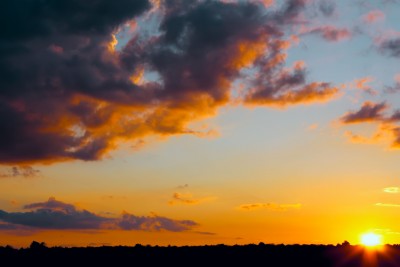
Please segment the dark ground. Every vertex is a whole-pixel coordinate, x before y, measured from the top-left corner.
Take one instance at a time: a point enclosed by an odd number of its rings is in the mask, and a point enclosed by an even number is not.
[[[332,266],[345,267],[372,266],[387,267],[400,266],[400,245],[388,245],[376,250],[365,249],[361,246],[353,246],[346,243],[339,245],[273,245],[261,243],[257,245],[229,246],[224,245],[179,247],[171,246],[165,247],[137,245],[133,247],[120,246],[116,247],[96,247],[78,248],[46,247],[44,243],[39,243],[34,241],[29,248],[15,249],[11,247],[0,247],[0,266],[290,266],[327,267]]]

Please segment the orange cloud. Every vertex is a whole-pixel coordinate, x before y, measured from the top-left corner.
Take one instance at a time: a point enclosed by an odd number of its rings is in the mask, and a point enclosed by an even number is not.
[[[367,84],[370,83],[374,81],[374,78],[369,76],[368,77],[364,77],[359,79],[354,80],[349,86],[352,88],[358,89],[366,92],[372,95],[376,95],[377,93],[372,87]]]
[[[358,135],[352,132],[348,131],[344,134],[353,142],[358,143],[377,143],[381,141],[386,141],[391,142],[390,148],[395,149],[400,149],[400,127],[397,125],[400,121],[400,111],[396,110],[390,115],[385,115],[383,112],[390,108],[385,102],[377,103],[370,102],[366,101],[358,111],[351,111],[347,113],[340,118],[340,121],[345,124],[373,123],[377,124],[377,129],[373,137],[369,138]]]
[[[248,211],[256,209],[264,209],[276,211],[286,211],[290,209],[297,209],[301,208],[302,205],[298,203],[299,204],[285,204],[267,203],[255,203],[251,204],[244,204],[239,206],[238,209],[241,210]]]
[[[175,192],[172,196],[172,201],[171,199],[168,203],[171,205],[180,204],[194,205],[199,204],[203,202],[211,200],[211,198],[209,197],[205,198],[195,199],[193,197],[190,193],[179,193]]]

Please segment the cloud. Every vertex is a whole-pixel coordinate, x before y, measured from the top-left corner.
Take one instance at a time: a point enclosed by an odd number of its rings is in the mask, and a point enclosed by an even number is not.
[[[171,205],[179,204],[194,205],[199,204],[206,201],[211,199],[210,197],[197,199],[193,198],[191,194],[189,193],[181,193],[175,192],[174,194],[173,192],[172,198],[168,203]]]
[[[383,189],[384,192],[389,193],[396,194],[400,192],[400,188],[398,187],[387,187]]]
[[[337,96],[338,89],[328,83],[318,81],[306,82],[306,68],[295,68],[290,73],[285,69],[287,43],[285,33],[301,18],[300,14],[307,4],[307,0],[287,0],[281,7],[271,11],[264,5],[251,2],[226,3],[219,1],[154,1],[140,0],[135,1],[125,0],[117,1],[99,0],[94,2],[61,0],[57,1],[19,1],[5,0],[0,13],[4,25],[0,45],[0,123],[2,127],[0,134],[0,164],[17,164],[48,163],[72,160],[97,160],[103,158],[122,143],[129,142],[140,145],[142,140],[149,135],[166,136],[184,134],[201,135],[198,129],[189,128],[190,123],[217,114],[218,108],[233,102],[256,105],[284,106],[327,101]],[[249,87],[236,100],[233,83],[243,78],[243,70],[251,68],[256,76],[248,82]],[[118,34],[126,23],[135,27],[126,44],[117,47]],[[132,23],[149,19],[149,13],[158,23]],[[329,35],[341,36],[340,31]]]
[[[354,123],[369,122],[375,122],[380,121],[383,117],[382,111],[383,112],[384,111],[388,108],[387,104],[383,102],[375,104],[377,103],[368,102],[368,101],[363,103],[362,107],[357,111],[348,112],[348,113],[341,117],[340,121],[346,124]]]
[[[211,232],[207,232],[195,231],[195,233],[203,235],[216,235],[216,233]]]
[[[328,0],[321,0],[323,1],[319,1],[319,9],[320,11],[324,16],[329,17],[333,15],[336,9],[336,5],[334,1]]]
[[[400,149],[400,126],[397,125],[400,121],[400,111],[398,110],[393,111],[391,115],[386,115],[382,113],[391,107],[384,102],[378,103],[369,102],[365,102],[362,106],[358,111],[350,111],[340,118],[340,121],[344,124],[373,123],[377,124],[377,130],[371,139],[363,136],[352,133],[354,132],[347,131],[346,134],[350,139],[352,141],[358,143],[376,143],[382,140],[390,140],[391,144],[390,147],[394,149]]]
[[[397,110],[393,112],[393,114],[386,120],[393,122],[399,122],[400,120],[400,110]]]
[[[400,57],[400,38],[391,38],[393,39],[389,39],[385,40],[380,44],[379,49],[382,53],[388,55],[392,57]]]
[[[400,206],[400,204],[384,203],[376,203],[375,206],[384,207],[390,207],[399,208]]]
[[[52,229],[99,229],[102,224],[110,220],[110,219],[95,215],[95,214],[85,210],[79,211],[72,205],[55,200],[55,198],[49,198],[47,202],[29,204],[24,206],[24,209],[32,210],[27,212],[22,212],[8,213],[4,211],[0,211],[0,220],[9,223],[37,228]]]
[[[15,167],[11,167],[8,171],[0,173],[0,178],[18,177],[31,178],[35,177],[40,176],[41,173],[40,170],[34,169],[33,167],[29,166],[13,166]]]
[[[187,184],[182,184],[184,185],[180,185],[175,188],[179,189],[186,189],[190,186]]]
[[[23,208],[30,211],[22,212],[7,212],[0,209],[0,227],[9,229],[21,227],[29,227],[33,229],[39,229],[46,230],[50,229],[89,230],[120,229],[125,230],[160,231],[162,230],[177,232],[190,230],[199,224],[191,220],[176,220],[156,215],[146,216],[138,216],[124,212],[120,218],[104,217],[86,210],[79,210],[73,205],[56,200],[53,196],[45,202],[34,203],[26,205]]]
[[[386,86],[384,90],[385,93],[387,93],[391,94],[400,92],[400,74],[396,74],[394,77],[395,83],[393,86]]]
[[[385,14],[380,10],[373,10],[362,16],[362,20],[367,23],[375,23],[379,21],[383,21],[385,18]]]
[[[342,41],[346,39],[349,39],[352,35],[351,31],[346,28],[339,28],[332,25],[326,25],[324,26],[320,26],[308,28],[307,27],[303,27],[300,29],[300,33],[304,35],[305,34],[313,34],[318,35],[321,37],[325,40],[331,42],[335,42]]]
[[[352,88],[353,88],[361,90],[371,95],[375,95],[378,93],[369,85],[368,84],[374,81],[374,78],[369,76],[354,80],[353,82],[348,85]]]
[[[184,204],[197,204],[201,201],[200,200],[192,198],[191,194],[185,194],[177,193],[177,192],[172,195],[172,200],[169,201],[169,204],[172,205],[179,203]]]
[[[382,136],[378,133],[374,135],[371,137],[367,137],[357,134],[356,134],[351,131],[347,131],[343,134],[353,143],[364,144],[375,144],[379,142],[381,137]]]
[[[154,231],[158,231],[163,230],[175,232],[179,232],[189,230],[198,225],[197,223],[191,220],[175,220],[155,215],[151,216],[137,216],[127,213],[123,213],[122,217],[118,224],[119,227],[124,230],[133,230]]]
[[[263,105],[284,107],[290,105],[323,102],[330,100],[338,95],[339,89],[330,85],[329,83],[319,83],[321,82],[306,83],[305,76],[305,72],[304,64],[298,63],[293,66],[291,70],[284,70],[277,73],[267,73],[270,72],[269,66],[271,65],[280,64],[281,56],[283,55],[275,55],[274,57],[266,59],[260,63],[266,68],[264,74],[259,76],[254,80],[252,90],[246,96],[245,100],[248,105]]]
[[[310,125],[307,127],[307,130],[312,131],[317,130],[319,126],[317,123],[314,123]]]
[[[241,210],[247,211],[257,209],[266,209],[276,211],[286,211],[290,209],[297,209],[301,208],[302,205],[298,203],[296,204],[285,204],[267,203],[255,203],[251,204],[244,204],[239,206],[238,209]]]

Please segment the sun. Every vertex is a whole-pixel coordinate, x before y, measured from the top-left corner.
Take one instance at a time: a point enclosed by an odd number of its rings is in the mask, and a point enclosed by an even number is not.
[[[367,247],[376,247],[382,245],[381,237],[382,236],[377,234],[371,233],[366,233],[361,235],[361,244]]]

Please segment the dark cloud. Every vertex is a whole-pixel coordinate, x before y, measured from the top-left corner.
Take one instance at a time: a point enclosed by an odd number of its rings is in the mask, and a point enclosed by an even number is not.
[[[99,229],[101,225],[111,220],[110,219],[101,217],[96,215],[95,214],[85,210],[79,211],[72,205],[63,203],[52,198],[50,198],[47,202],[30,204],[23,208],[28,209],[32,211],[9,213],[4,211],[0,211],[0,220],[13,224],[46,229]]]
[[[342,122],[347,124],[351,123],[370,122],[374,121],[377,122],[383,119],[383,115],[382,112],[384,112],[388,107],[389,106],[385,103],[379,103],[365,102],[362,106],[358,111],[349,112],[342,117],[341,120]]]
[[[49,198],[47,202],[34,203],[26,205],[22,208],[30,210],[26,212],[7,212],[0,209],[0,229],[10,230],[17,229],[21,227],[29,227],[33,229],[59,229],[82,230],[120,229],[125,230],[159,231],[163,230],[167,231],[178,232],[190,230],[199,224],[191,220],[176,220],[156,215],[148,216],[138,216],[124,212],[120,218],[103,217],[86,210],[79,210],[73,205],[58,201],[54,198]]]
[[[392,147],[395,148],[399,149],[400,147],[400,127],[394,127],[392,130],[394,137],[394,139],[392,143]]]
[[[175,220],[155,215],[153,216],[136,216],[128,213],[124,213],[121,219],[118,223],[118,225],[121,229],[128,230],[136,230],[153,231],[168,230],[166,231],[179,232],[189,230],[198,225],[196,222],[189,220]]]
[[[400,122],[400,110],[396,110],[388,119],[389,121]]]
[[[388,55],[392,57],[400,57],[400,38],[395,38],[397,39],[391,39],[383,41],[380,45],[379,48],[381,52]]]
[[[395,85],[391,86],[387,86],[384,88],[384,92],[389,94],[393,94],[398,93],[400,92],[400,83],[396,83]]]
[[[9,0],[3,0],[0,14],[2,25],[2,38],[9,40],[24,40],[57,34],[103,34],[108,33],[116,28],[120,24],[126,20],[139,14],[149,7],[149,2],[146,0],[137,0],[133,1],[127,0],[122,0],[117,2],[100,0],[91,1],[69,0],[60,0],[56,1],[48,0],[39,1],[29,0],[21,0],[17,1]]]
[[[135,34],[128,43],[116,51],[116,36],[122,24],[142,16],[144,20],[150,9],[149,0],[95,1],[63,0],[58,1],[6,0],[1,3],[0,21],[3,26],[0,41],[0,121],[2,128],[0,135],[0,163],[4,164],[66,161],[74,159],[95,160],[102,158],[122,141],[138,141],[149,135],[193,134],[198,131],[187,126],[193,121],[215,115],[218,108],[232,100],[232,82],[243,77],[242,70],[253,67],[260,77],[248,83],[259,87],[248,91],[240,102],[268,105],[288,105],[326,100],[334,96],[337,90],[324,82],[305,83],[305,69],[288,75],[285,71],[285,30],[298,20],[307,0],[287,0],[279,11],[269,11],[262,5],[254,3],[226,3],[218,1],[161,1],[159,28],[148,38]],[[156,73],[159,79],[149,80],[146,73]]]
[[[20,228],[18,226],[13,224],[0,222],[0,230],[16,230]],[[2,211],[0,211],[0,216],[2,216]]]
[[[246,101],[248,104],[263,105],[271,105],[284,106],[302,103],[322,102],[330,99],[338,93],[338,88],[332,86],[328,83],[322,83],[316,82],[310,83],[306,83],[305,74],[305,70],[302,64],[295,65],[291,72],[286,71],[276,72],[270,70],[269,65],[272,64],[276,64],[273,56],[272,58],[266,58],[262,65],[267,67],[261,67],[261,69],[265,71],[263,76],[259,76],[253,83],[254,86],[252,91],[246,96]]]
[[[34,167],[28,166],[13,166],[15,167],[11,167],[8,171],[0,173],[0,178],[18,177],[31,178],[35,177],[40,176],[41,171],[33,168]]]
[[[323,0],[319,2],[319,6],[318,6],[320,11],[323,15],[328,17],[333,15],[336,9],[336,5],[334,1],[324,0]]]

